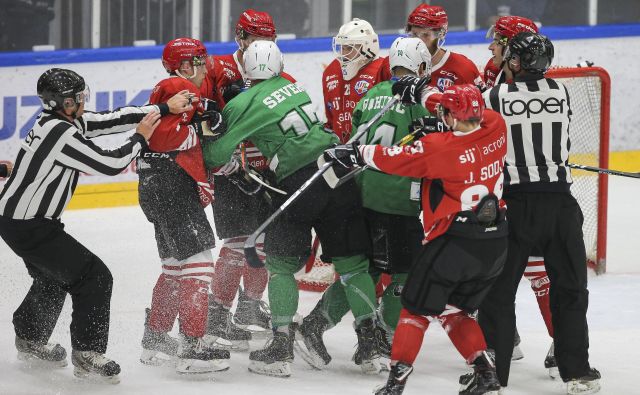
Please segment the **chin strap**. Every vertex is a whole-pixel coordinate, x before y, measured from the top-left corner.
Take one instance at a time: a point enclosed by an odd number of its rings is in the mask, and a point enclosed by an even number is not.
[[[197,67],[194,67],[194,72],[192,76],[186,76],[181,73],[180,72],[179,70],[175,70],[175,72],[179,77],[190,80],[194,79],[197,75]]]

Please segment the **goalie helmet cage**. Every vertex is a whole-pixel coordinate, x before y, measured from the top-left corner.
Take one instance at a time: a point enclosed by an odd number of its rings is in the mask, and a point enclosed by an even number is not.
[[[599,67],[555,67],[547,72],[546,77],[558,80],[567,87],[570,96],[572,113],[570,128],[571,152],[569,160],[573,163],[598,167],[607,169],[609,164],[609,134],[611,82],[607,71]],[[608,175],[573,169],[572,174],[574,181],[571,190],[578,201],[584,214],[583,230],[588,266],[600,274],[606,271],[607,204],[608,186]],[[296,276],[300,290],[323,291],[336,279],[332,264],[321,262],[319,252],[310,257],[305,267]]]

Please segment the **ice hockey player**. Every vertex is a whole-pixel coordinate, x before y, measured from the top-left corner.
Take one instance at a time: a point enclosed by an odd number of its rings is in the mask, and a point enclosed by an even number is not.
[[[475,64],[464,55],[448,50],[443,47],[448,28],[448,17],[443,7],[425,4],[421,4],[410,13],[407,21],[406,32],[411,36],[420,38],[427,46],[432,56],[432,63],[431,80],[428,86],[435,87],[440,93],[455,84],[473,84],[477,86],[482,86],[482,79]]]
[[[148,220],[153,224],[162,270],[153,291],[150,311],[148,311],[142,345],[141,361],[150,365],[165,362],[167,356],[177,356],[176,372],[184,374],[209,372],[228,369],[229,352],[205,345],[203,339],[207,324],[208,291],[213,273],[213,261],[211,251],[215,242],[213,232],[203,209],[211,202],[211,191],[206,175],[201,150],[200,139],[205,130],[210,134],[209,123],[215,128],[222,124],[220,114],[214,111],[205,111],[201,100],[193,110],[163,119],[138,162],[140,205]],[[196,98],[200,99],[200,88],[206,76],[206,49],[198,39],[178,38],[169,42],[163,50],[162,63],[170,76],[157,84],[151,94],[150,103],[161,102],[175,93],[186,89]],[[168,335],[177,316],[181,337],[179,342]],[[196,112],[204,114],[195,118]],[[209,117],[208,121],[200,121],[205,117]]]
[[[298,306],[298,290],[294,275],[303,265],[311,246],[311,229],[314,228],[328,254],[332,255],[337,271],[348,288],[347,295],[357,323],[357,331],[361,347],[375,351],[373,340],[374,284],[368,273],[368,241],[356,184],[353,180],[338,191],[330,188],[327,183],[321,181],[314,184],[276,220],[267,228],[264,246],[269,277],[268,295],[272,314],[273,336],[261,350],[251,352],[249,370],[261,374],[286,377],[291,374],[290,364],[294,357],[293,352],[295,325],[292,321]],[[228,103],[223,112],[223,118],[227,125],[227,132],[215,142],[205,144],[204,151],[205,161],[208,167],[220,166],[229,160],[238,144],[244,140],[252,142],[268,159],[276,186],[290,194],[299,188],[317,169],[316,160],[326,148],[339,141],[332,131],[325,130],[312,109],[309,95],[295,84],[280,76],[283,66],[282,55],[275,43],[268,41],[254,41],[244,53],[244,72],[252,87]],[[274,209],[284,202],[286,196],[273,194]]]
[[[513,83],[497,85],[483,94],[486,105],[500,112],[508,126],[509,144],[505,168],[505,188],[504,199],[509,208],[509,245],[507,261],[504,270],[496,281],[479,311],[479,320],[488,342],[495,350],[496,371],[502,387],[507,387],[513,346],[508,339],[513,337],[515,325],[515,297],[519,283],[528,265],[529,256],[536,255],[544,256],[544,263],[550,275],[550,303],[555,355],[560,376],[567,385],[567,394],[585,394],[600,391],[600,373],[589,365],[589,343],[587,319],[588,298],[587,261],[582,230],[583,217],[580,206],[571,193],[572,175],[566,165],[570,152],[571,99],[567,88],[560,82],[544,76],[554,57],[554,44],[545,36],[528,31],[518,33],[509,40],[504,55],[504,61],[514,77]],[[512,112],[504,103],[524,103],[525,107],[541,103],[559,103],[563,106],[544,105],[537,111]],[[524,158],[535,158],[534,163],[528,163]]]
[[[388,358],[390,354],[390,342],[401,310],[400,293],[413,258],[420,247],[423,236],[422,226],[419,218],[420,208],[420,180],[381,173],[373,170],[365,170],[359,177],[358,182],[373,247],[373,256],[370,267],[370,273],[376,283],[383,272],[391,274],[392,280],[383,294],[376,323],[376,339],[381,356]],[[302,356],[318,369],[327,364],[331,358],[322,339],[323,333],[337,324],[350,311],[343,284],[339,281],[332,284],[324,293],[322,298],[309,315],[304,318],[299,330],[303,338],[305,349],[301,349]],[[360,141],[366,144],[379,144],[390,147],[411,132],[412,124],[422,121],[431,114],[421,105],[406,106],[399,104],[383,116]],[[428,78],[430,67],[430,54],[426,46],[419,38],[397,38],[391,46],[389,53],[389,64],[394,78],[410,75]],[[392,98],[391,88],[393,84],[392,80],[381,82],[369,90],[356,106],[353,115],[353,130],[365,124]],[[357,350],[353,360],[365,370],[371,367],[362,364]]]
[[[213,177],[215,188],[215,198],[212,205],[217,236],[223,240],[216,263],[209,306],[208,336],[219,337],[229,342],[233,350],[247,350],[252,333],[243,328],[255,328],[253,336],[260,336],[266,330],[271,333],[270,313],[262,297],[268,281],[267,268],[255,268],[248,265],[244,257],[243,246],[248,234],[252,233],[266,218],[270,208],[259,186],[245,177],[246,173],[241,167],[237,158],[246,157],[244,166],[261,173],[268,169],[266,159],[254,145],[243,141],[230,165],[221,168]],[[235,37],[239,48],[232,54],[227,55],[209,56],[207,60],[207,77],[213,81],[213,95],[221,109],[244,88],[243,54],[249,44],[257,40],[276,41],[276,29],[272,17],[266,12],[248,9],[241,14],[235,27]],[[240,292],[237,308],[232,321],[230,311],[242,280],[245,288]],[[261,242],[257,253],[264,258]],[[285,72],[282,76],[294,82]],[[211,96],[211,92],[202,92],[206,96]]]
[[[102,380],[112,383],[119,382],[120,365],[104,356],[107,349],[110,315],[110,304],[113,279],[109,270],[102,260],[65,232],[60,217],[74,192],[80,173],[108,175],[116,175],[126,168],[144,147],[158,125],[161,115],[169,112],[170,107],[165,104],[136,107],[123,107],[112,112],[100,113],[85,111],[85,104],[89,99],[89,90],[83,78],[72,70],[53,68],[44,72],[37,81],[37,93],[42,102],[44,109],[22,144],[14,166],[8,164],[7,169],[10,176],[0,194],[0,235],[11,249],[24,260],[27,270],[33,281],[29,291],[13,316],[16,337],[15,342],[19,359],[55,367],[67,366],[67,352],[61,345],[48,342],[64,305],[66,295],[70,294],[73,304],[72,322],[70,327],[72,351],[71,359],[76,377]],[[98,136],[129,131],[137,126],[137,132],[122,145],[112,150],[102,149],[88,139]],[[180,107],[188,104],[184,92],[179,95]]]
[[[507,231],[500,197],[502,192],[502,170],[506,153],[506,127],[501,117],[493,111],[485,111],[480,91],[472,84],[450,86],[443,94],[439,108],[439,116],[451,132],[428,134],[409,147],[350,144],[329,149],[327,153],[343,163],[360,166],[366,165],[386,173],[423,179],[421,193],[425,236],[424,245],[410,270],[401,298],[403,307],[392,345],[391,370],[387,383],[376,391],[378,395],[401,394],[423,340],[424,332],[432,321],[439,321],[466,362],[474,367],[474,373],[463,384],[460,394],[497,394],[499,387],[492,362],[486,351],[486,345],[480,327],[472,316],[502,268],[506,257]],[[416,103],[413,99],[406,102]]]
[[[336,57],[323,72],[322,81],[324,101],[327,120],[326,127],[334,131],[343,143],[347,142],[351,136],[352,118],[352,113],[357,103],[366,93],[370,89],[379,82],[389,80],[391,76],[385,60],[378,57],[380,49],[378,37],[373,28],[367,21],[356,18],[340,27],[338,34],[333,38],[333,50]]]

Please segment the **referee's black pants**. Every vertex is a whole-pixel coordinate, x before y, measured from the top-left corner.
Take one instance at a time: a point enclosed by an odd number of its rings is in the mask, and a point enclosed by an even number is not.
[[[111,273],[102,261],[95,255],[63,230],[64,226],[60,221],[40,218],[25,220],[15,220],[0,216],[0,235],[11,249],[23,259],[33,282],[25,298],[13,315],[13,319],[16,335],[23,339],[40,343],[46,343],[51,335],[61,312],[67,292],[71,295],[72,302],[71,343],[74,350],[106,353],[108,338],[112,281]]]
[[[515,328],[515,294],[533,249],[538,249],[543,256],[550,281],[550,306],[554,330],[555,354],[560,374],[564,381],[586,375],[589,369],[588,354],[589,341],[586,317],[588,301],[586,256],[582,230],[583,215],[574,197],[568,193],[544,193],[518,192],[502,196],[507,204],[507,218],[509,226],[509,237],[507,261],[503,270],[479,309],[479,320],[489,347],[495,349],[497,374],[502,386],[506,386],[508,382]]]

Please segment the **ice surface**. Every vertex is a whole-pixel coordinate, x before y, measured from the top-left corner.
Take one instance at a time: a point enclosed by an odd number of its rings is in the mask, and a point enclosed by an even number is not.
[[[12,314],[26,293],[31,281],[22,263],[0,239],[0,394],[246,394],[369,394],[374,387],[386,380],[386,375],[364,376],[350,360],[356,341],[349,316],[324,336],[333,360],[325,371],[314,371],[299,358],[294,362],[292,378],[285,379],[260,376],[247,371],[248,353],[232,353],[231,370],[214,375],[214,380],[191,380],[178,376],[170,369],[145,366],[138,362],[144,317],[144,308],[149,304],[152,288],[160,271],[152,228],[138,207],[72,211],[65,213],[66,230],[94,252],[110,267],[114,277],[110,339],[108,355],[122,365],[121,385],[91,385],[73,380],[72,366],[54,371],[29,369],[17,360],[13,340]],[[603,375],[603,394],[640,394],[636,381],[639,370],[637,363],[640,353],[640,269],[637,226],[639,216],[635,200],[640,192],[640,181],[610,177],[608,244],[608,274],[601,276],[591,275],[589,317],[592,363]],[[527,281],[523,280],[518,295],[518,323],[525,359],[513,363],[509,387],[504,394],[563,394],[561,384],[548,378],[543,361],[550,343],[534,297]],[[459,375],[469,371],[440,326],[432,325],[427,332],[421,352],[404,394],[457,394]],[[69,350],[70,298],[67,303],[52,337]],[[302,292],[299,313],[307,314],[319,298],[319,294]],[[260,342],[252,342],[252,349],[262,346]]]

